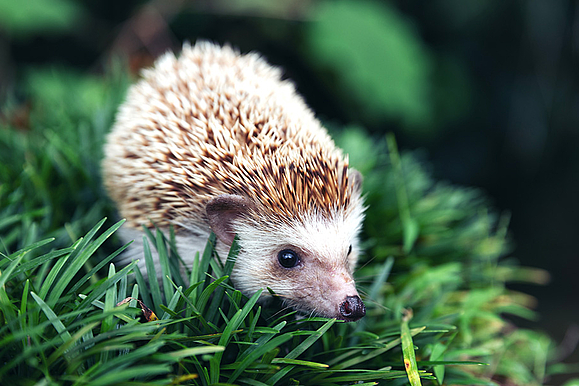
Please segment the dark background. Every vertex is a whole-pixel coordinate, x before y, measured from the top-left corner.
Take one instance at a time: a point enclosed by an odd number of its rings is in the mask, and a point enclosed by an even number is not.
[[[440,180],[483,189],[500,212],[511,212],[512,254],[523,265],[543,268],[552,274],[547,286],[515,285],[511,287],[537,297],[538,321],[515,320],[518,324],[547,331],[556,341],[571,348],[577,343],[579,318],[578,249],[575,244],[579,233],[579,85],[578,81],[579,3],[570,0],[488,1],[439,0],[382,2],[356,1],[319,2],[313,1],[128,1],[102,0],[45,2],[37,0],[28,8],[12,0],[0,0],[0,103],[9,92],[25,100],[25,96],[17,87],[29,68],[44,66],[66,67],[80,72],[105,73],[115,58],[125,58],[134,74],[168,49],[178,49],[184,40],[208,39],[220,43],[229,42],[244,52],[256,50],[284,69],[317,114],[331,126],[359,125],[377,136],[394,131],[401,149],[424,149],[434,175]],[[566,361],[579,362],[577,353]]]

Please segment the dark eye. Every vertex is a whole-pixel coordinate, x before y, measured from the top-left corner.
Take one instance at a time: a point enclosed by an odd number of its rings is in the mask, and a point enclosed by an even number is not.
[[[278,254],[278,260],[282,267],[287,268],[292,268],[298,265],[299,261],[300,261],[298,256],[297,253],[292,250],[288,249],[287,249],[280,251]]]
[[[350,245],[347,253],[347,256],[349,256],[352,251],[352,245]]]

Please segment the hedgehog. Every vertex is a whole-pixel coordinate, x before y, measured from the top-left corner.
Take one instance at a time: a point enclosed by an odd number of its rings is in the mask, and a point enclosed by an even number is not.
[[[172,225],[175,231],[177,249],[186,265],[193,265],[195,253],[203,250],[212,231],[216,236],[215,252],[224,261],[236,235],[240,249],[231,276],[233,286],[249,297],[262,288],[261,300],[266,301],[273,293],[301,315],[314,315],[354,322],[365,315],[366,308],[357,291],[353,275],[359,253],[359,235],[365,209],[361,192],[361,174],[348,166],[348,159],[336,145],[289,80],[283,79],[281,69],[271,66],[257,53],[241,54],[235,49],[206,42],[193,45],[185,44],[178,56],[169,52],[160,57],[150,69],[143,70],[141,79],[130,87],[106,141],[102,166],[105,187],[126,222],[121,231],[123,241],[135,240],[121,261],[126,263],[143,254],[143,226],[167,231]],[[141,270],[147,269],[142,258],[138,263]]]

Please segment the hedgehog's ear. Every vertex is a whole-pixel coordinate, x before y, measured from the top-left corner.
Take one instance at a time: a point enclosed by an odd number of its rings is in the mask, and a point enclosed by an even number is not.
[[[348,170],[348,182],[354,189],[355,190],[360,193],[362,191],[362,187],[363,177],[361,173],[358,170],[351,168],[349,169]]]
[[[218,238],[227,245],[231,245],[235,236],[234,221],[244,215],[253,205],[249,199],[238,195],[224,194],[211,199],[206,206],[206,211],[209,222],[211,228]]]

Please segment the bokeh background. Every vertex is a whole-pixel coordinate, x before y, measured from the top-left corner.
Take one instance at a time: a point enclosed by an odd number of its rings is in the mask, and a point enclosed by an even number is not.
[[[579,2],[571,0],[474,0],[324,1],[302,0],[274,1],[267,0],[141,1],[95,0],[0,0],[0,105],[9,104],[11,113],[0,116],[25,127],[29,102],[23,85],[34,81],[35,74],[52,71],[105,76],[113,67],[126,64],[135,78],[141,68],[169,49],[178,50],[184,41],[203,39],[235,46],[243,52],[259,51],[272,63],[282,67],[320,118],[330,127],[360,127],[378,138],[393,131],[401,149],[419,149],[436,177],[445,182],[484,189],[499,212],[511,214],[512,256],[525,266],[544,268],[552,276],[547,286],[512,285],[517,289],[537,297],[537,321],[513,320],[520,325],[547,331],[570,356],[566,362],[579,362],[577,352],[571,354],[579,338],[579,150]]]

